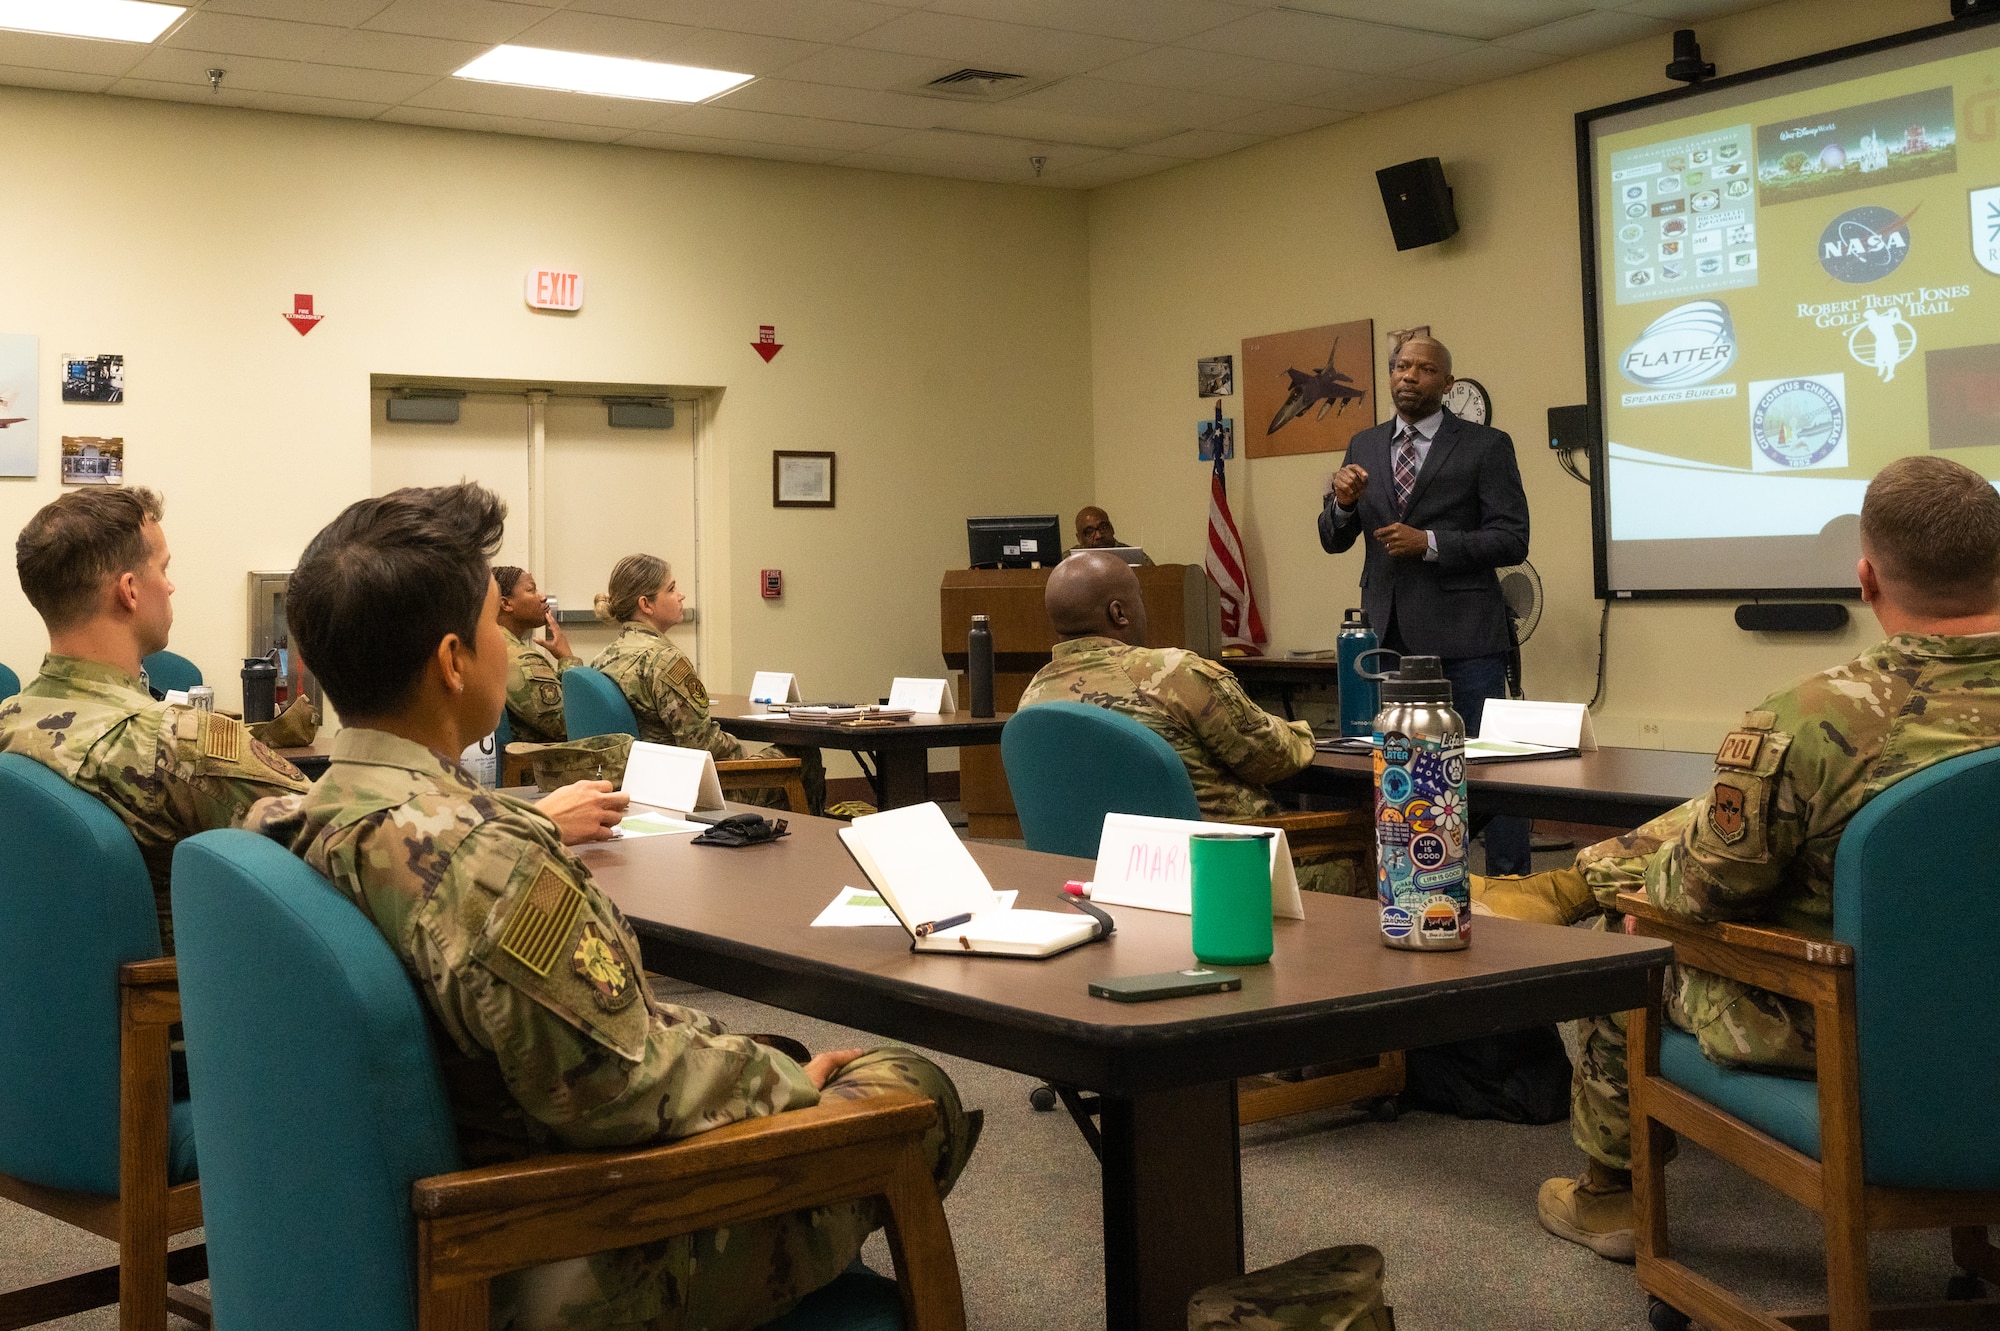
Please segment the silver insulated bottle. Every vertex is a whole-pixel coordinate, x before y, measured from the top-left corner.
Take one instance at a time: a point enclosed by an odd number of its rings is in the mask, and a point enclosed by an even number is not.
[[[1381,929],[1386,946],[1415,950],[1463,949],[1470,942],[1470,886],[1466,864],[1469,817],[1465,786],[1465,723],[1452,706],[1452,690],[1436,657],[1406,655],[1380,685],[1382,708],[1375,720],[1375,820]]]

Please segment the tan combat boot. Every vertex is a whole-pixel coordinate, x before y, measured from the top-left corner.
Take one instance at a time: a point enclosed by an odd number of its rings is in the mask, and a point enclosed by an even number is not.
[[[1552,1178],[1543,1184],[1537,1199],[1538,1220],[1549,1233],[1585,1246],[1606,1259],[1628,1263],[1635,1261],[1635,1211],[1630,1175],[1628,1171],[1613,1171],[1593,1160],[1580,1179]]]
[[[1518,920],[1568,926],[1599,908],[1596,899],[1580,874],[1573,867],[1524,876],[1471,876],[1471,894],[1473,902],[1495,915]]]

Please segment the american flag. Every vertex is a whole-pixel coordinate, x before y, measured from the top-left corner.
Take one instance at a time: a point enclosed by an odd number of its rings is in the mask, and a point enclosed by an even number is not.
[[[1255,648],[1269,641],[1250,584],[1240,537],[1229,508],[1225,483],[1224,462],[1219,449],[1214,464],[1209,515],[1208,546],[1205,562],[1207,573],[1220,589],[1220,622],[1226,643]]]

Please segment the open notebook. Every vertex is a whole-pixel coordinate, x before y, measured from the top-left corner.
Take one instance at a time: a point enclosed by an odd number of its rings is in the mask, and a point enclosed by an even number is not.
[[[1050,957],[1108,933],[1108,926],[1093,916],[1069,912],[1009,909],[996,894],[936,803],[926,803],[859,817],[839,835],[882,898],[911,936],[914,951],[1025,957]],[[931,925],[969,915],[965,922],[934,930]]]

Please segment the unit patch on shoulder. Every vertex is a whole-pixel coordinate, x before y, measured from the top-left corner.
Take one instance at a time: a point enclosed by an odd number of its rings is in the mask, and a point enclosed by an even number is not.
[[[499,947],[540,977],[547,977],[586,902],[582,893],[552,867],[545,865],[514,911],[500,939]]]
[[[608,942],[594,923],[585,923],[571,958],[572,969],[591,989],[601,1006],[614,1010],[624,1005],[635,992],[630,971],[616,948]]]
[[[690,660],[683,655],[678,657],[666,670],[665,679],[669,686],[699,707],[705,708],[710,704],[704,686]]]
[[[1753,769],[1765,735],[1757,731],[1739,730],[1726,736],[1715,757],[1715,765],[1719,767],[1745,771]]]
[[[1732,845],[1741,840],[1746,832],[1745,793],[1736,786],[1719,781],[1712,789],[1708,818],[1711,829],[1724,844]]]

